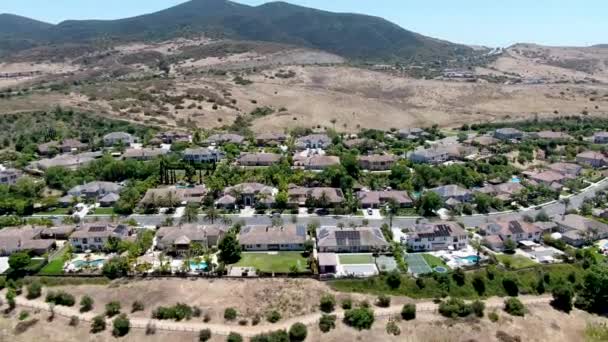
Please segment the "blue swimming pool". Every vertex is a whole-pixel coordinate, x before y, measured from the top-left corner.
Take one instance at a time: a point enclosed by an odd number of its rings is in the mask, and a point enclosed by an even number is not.
[[[193,271],[203,271],[207,269],[207,263],[203,262],[200,263],[190,262],[190,269]]]
[[[457,260],[464,264],[468,264],[469,265],[477,263],[479,259],[479,257],[475,255],[471,255],[469,256],[457,258]]]
[[[438,273],[447,273],[447,268],[440,266],[438,266],[434,268],[434,271]]]
[[[77,260],[71,263],[76,267],[78,268],[89,267],[99,267],[103,265],[105,261],[105,259],[97,259],[95,260],[88,261],[82,260]]]
[[[513,183],[521,183],[521,179],[517,176],[514,176],[512,177],[510,182]]]

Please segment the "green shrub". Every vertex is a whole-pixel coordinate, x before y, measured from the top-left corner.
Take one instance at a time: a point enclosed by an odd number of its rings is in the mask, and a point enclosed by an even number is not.
[[[475,290],[479,296],[483,296],[484,295],[486,290],[486,286],[484,278],[481,274],[477,274],[473,277],[472,284],[472,285]]]
[[[94,302],[92,298],[86,295],[82,297],[80,303],[80,312],[84,313],[92,310]]]
[[[140,301],[134,301],[132,305],[132,309],[131,312],[143,311],[144,309],[144,304]]]
[[[508,295],[512,297],[517,296],[519,293],[519,287],[516,279],[509,277],[505,277],[502,281],[503,288],[504,288],[507,294]]]
[[[229,342],[242,342],[243,340],[242,336],[239,334],[234,332],[230,332],[228,336],[226,341]]]
[[[494,311],[493,311],[488,314],[488,318],[493,322],[497,322],[499,319],[499,315]]]
[[[19,313],[18,320],[21,321],[26,320],[29,316],[29,312],[24,310]]]
[[[74,327],[79,325],[79,317],[74,315],[70,317],[69,325]]]
[[[321,331],[325,333],[330,331],[330,330],[335,328],[336,315],[329,315],[323,314],[319,322],[319,328]]]
[[[401,334],[401,331],[399,327],[394,320],[390,320],[387,324],[386,326],[386,330],[389,335],[398,336]]]
[[[192,318],[193,311],[192,307],[182,303],[178,303],[171,307],[163,307],[161,306],[155,309],[152,313],[152,318],[162,320],[167,320],[172,319],[178,321],[184,320],[184,319],[188,320]]]
[[[281,315],[278,311],[274,310],[272,311],[270,311],[266,316],[267,321],[271,323],[275,323],[279,321],[281,319]]]
[[[105,313],[108,317],[112,317],[120,313],[121,305],[120,303],[116,301],[114,301],[107,303],[105,306]]]
[[[226,308],[224,312],[224,319],[231,321],[236,319],[238,314],[236,310],[233,308]]]
[[[484,316],[485,304],[482,302],[478,300],[475,300],[471,305],[472,310],[475,315],[480,318]]]
[[[295,323],[290,327],[289,332],[289,340],[294,342],[298,342],[303,341],[306,339],[307,335],[307,326],[301,323]]]
[[[446,301],[441,302],[439,306],[439,310],[440,314],[448,318],[465,317],[469,316],[472,312],[471,306],[466,304],[463,300],[455,298],[451,298]]]
[[[342,299],[341,305],[342,309],[347,310],[351,309],[352,307],[352,299],[348,298],[347,298],[343,300]]]
[[[333,312],[335,308],[336,300],[334,296],[329,294],[326,294],[321,298],[320,303],[320,310],[326,313],[330,313]]]
[[[388,286],[392,289],[396,289],[400,287],[401,283],[401,275],[396,271],[391,271],[386,278],[386,282]]]
[[[402,309],[401,313],[401,317],[405,320],[412,320],[416,318],[416,305],[414,304],[405,304]]]
[[[554,287],[552,291],[553,301],[552,299],[551,304],[555,309],[569,313],[572,309],[572,303],[574,294],[571,287],[564,283],[560,283],[560,284]]]
[[[94,317],[91,323],[91,332],[93,333],[97,333],[102,331],[105,330],[106,326],[105,316],[101,315],[99,315]]]
[[[506,299],[505,302],[504,310],[511,315],[516,316],[524,316],[525,314],[525,308],[523,304],[519,299],[511,297],[511,298]]]
[[[373,324],[374,320],[374,314],[372,310],[365,307],[361,307],[345,311],[344,323],[350,326],[359,330],[370,329]]]
[[[124,336],[129,333],[130,327],[130,322],[126,315],[126,314],[123,313],[119,315],[113,320],[113,326],[112,335],[116,337],[120,337]]]
[[[63,291],[52,291],[46,294],[46,302],[48,303],[52,303],[56,305],[68,306],[70,307],[74,305],[75,304],[75,300],[74,296],[70,294]]]
[[[41,295],[42,286],[41,285],[38,281],[34,281],[28,285],[27,288],[27,293],[26,298],[28,299],[32,299],[39,298]]]
[[[211,331],[208,329],[204,329],[199,332],[199,342],[206,342],[210,340],[212,335]]]

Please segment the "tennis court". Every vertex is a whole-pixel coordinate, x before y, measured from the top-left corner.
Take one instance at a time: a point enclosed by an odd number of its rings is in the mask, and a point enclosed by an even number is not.
[[[421,254],[407,254],[405,258],[410,272],[415,275],[431,273],[432,270]]]

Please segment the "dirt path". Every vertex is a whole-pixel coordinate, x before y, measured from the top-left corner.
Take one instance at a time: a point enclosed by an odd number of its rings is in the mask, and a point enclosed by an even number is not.
[[[275,324],[266,324],[254,326],[245,326],[218,324],[197,322],[182,322],[164,321],[152,319],[138,318],[130,318],[131,327],[136,328],[145,329],[148,324],[154,325],[156,329],[168,331],[190,331],[197,332],[204,329],[210,329],[214,334],[223,335],[227,335],[231,332],[236,332],[246,337],[250,337],[258,334],[283,329],[288,330],[292,324],[299,322],[309,326],[316,324],[321,318],[322,313],[320,312],[283,320]],[[80,313],[78,308],[61,306],[54,306],[54,313],[60,315],[67,317],[76,316],[82,321],[90,322],[96,314],[90,313]],[[17,305],[29,308],[50,311],[49,304],[39,300],[28,300],[22,297],[17,297],[16,300]],[[528,306],[549,303],[553,299],[549,296],[521,296],[520,299],[524,305]],[[394,305],[387,308],[374,308],[374,313],[376,317],[383,317],[395,315],[399,315],[403,305]],[[416,305],[417,312],[436,312],[438,305],[432,302],[418,302]],[[504,303],[504,298],[493,297],[485,301],[486,309],[498,309],[503,307]],[[333,313],[339,321],[344,318],[344,310],[340,309]],[[108,319],[106,323],[111,324],[111,319]],[[442,318],[437,312],[437,319]]]

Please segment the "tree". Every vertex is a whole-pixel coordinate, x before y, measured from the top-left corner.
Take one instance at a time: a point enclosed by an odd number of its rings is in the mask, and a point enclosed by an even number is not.
[[[27,286],[27,293],[26,298],[28,299],[32,299],[39,298],[41,295],[42,286],[41,285],[37,280],[35,280]]]
[[[480,239],[471,239],[470,242],[471,247],[476,251],[477,256],[476,260],[476,264],[479,268],[481,258],[480,258],[482,250],[483,250],[483,245]]]
[[[335,297],[334,296],[330,294],[325,294],[327,295],[322,296],[320,302],[320,308],[322,312],[328,313],[333,312],[335,307],[336,301]]]
[[[475,314],[476,316],[481,318],[482,317],[484,316],[485,304],[482,302],[478,300],[475,300],[471,305],[472,310]]]
[[[427,191],[421,198],[418,205],[418,211],[421,216],[432,216],[439,209],[440,209],[442,205],[442,201],[439,195],[431,191]]]
[[[516,247],[517,247],[515,242],[509,238],[508,239],[504,241],[504,253],[511,254],[513,254],[515,251]]]
[[[290,341],[295,342],[300,342],[306,340],[307,334],[307,326],[299,322],[292,325],[289,330],[289,337]]]
[[[271,310],[273,311],[268,312],[266,316],[267,321],[271,323],[275,323],[279,321],[281,319],[281,315],[278,311],[274,310]]]
[[[204,329],[199,332],[199,342],[206,342],[210,340],[212,335],[211,331],[208,329]]]
[[[205,213],[205,219],[211,222],[212,225],[220,216],[220,213],[216,208],[212,207],[211,206]]]
[[[454,281],[455,281],[458,286],[462,286],[464,285],[466,280],[466,276],[462,268],[458,268],[453,272],[452,277]]]
[[[553,299],[551,304],[555,309],[563,311],[569,313],[572,309],[572,302],[574,295],[572,288],[564,282],[561,282],[553,288],[552,293]]]
[[[184,214],[182,220],[187,223],[193,223],[198,221],[198,217],[200,209],[199,208],[196,204],[188,204],[184,210]]]
[[[516,316],[524,316],[525,314],[525,308],[523,304],[519,299],[511,297],[511,298],[506,299],[505,302],[504,310],[511,315]]]
[[[364,307],[360,307],[345,311],[344,317],[344,323],[350,326],[359,330],[370,329],[374,322],[374,314],[372,310],[368,308]]]
[[[504,288],[508,296],[517,296],[519,293],[519,286],[516,279],[512,278],[513,277],[506,276],[502,281],[503,288]]]
[[[465,132],[459,132],[457,136],[457,139],[459,143],[462,143],[467,140],[468,136]]]
[[[237,319],[236,318],[238,314],[237,311],[233,308],[226,308],[224,312],[224,319],[232,321],[231,320]]]
[[[414,304],[405,304],[402,309],[401,313],[401,317],[405,320],[412,320],[416,318],[416,305]]]
[[[116,279],[120,277],[124,277],[127,276],[129,271],[130,271],[130,267],[128,259],[124,257],[113,257],[104,264],[102,270],[102,274],[110,279]]]
[[[489,195],[482,193],[476,193],[474,198],[476,206],[477,211],[480,213],[488,213],[491,205],[492,199]]]
[[[93,333],[97,333],[102,331],[105,330],[106,326],[106,321],[104,316],[103,315],[99,315],[94,317],[91,323],[91,332]]]
[[[582,280],[582,287],[578,292],[577,298],[575,303],[577,307],[592,313],[604,314],[608,313],[608,309],[606,305],[608,302],[608,265],[604,263],[591,266],[590,268],[585,271]]]
[[[242,342],[243,340],[242,336],[239,334],[234,332],[230,332],[228,336],[226,341],[229,342]]]
[[[319,328],[322,332],[326,333],[335,328],[336,315],[330,315],[322,314],[321,318],[319,322]]]
[[[231,264],[235,263],[239,261],[241,256],[241,247],[237,238],[235,234],[231,233],[228,233],[221,239],[218,245],[219,253],[219,260],[225,264]]]
[[[387,285],[392,289],[396,289],[400,287],[401,283],[401,277],[399,273],[400,272],[394,271],[390,272],[387,277],[386,280]]]
[[[86,295],[82,297],[80,303],[80,312],[84,313],[92,310],[94,302],[92,298]]]
[[[14,253],[9,256],[8,263],[10,267],[14,272],[18,273],[22,273],[24,272],[26,267],[30,264],[31,260],[31,258],[27,253],[23,252],[17,252],[15,253]]]
[[[396,214],[399,207],[399,206],[398,202],[394,199],[393,198],[389,198],[386,205],[385,209],[387,216],[388,214],[389,222],[389,228],[392,229],[393,225],[393,219]]]
[[[391,298],[385,295],[380,295],[377,300],[376,304],[380,307],[385,307],[383,308],[389,307],[391,302]]]
[[[121,306],[119,301],[113,301],[108,303],[107,303],[105,307],[105,313],[108,317],[112,317],[120,313]]]
[[[478,294],[479,296],[483,296],[485,294],[486,288],[485,281],[482,275],[478,274],[477,274],[473,277],[472,284],[475,290]]]
[[[113,326],[112,335],[115,337],[120,337],[124,336],[129,333],[130,327],[130,322],[126,315],[126,314],[123,313],[116,317],[113,321]]]

